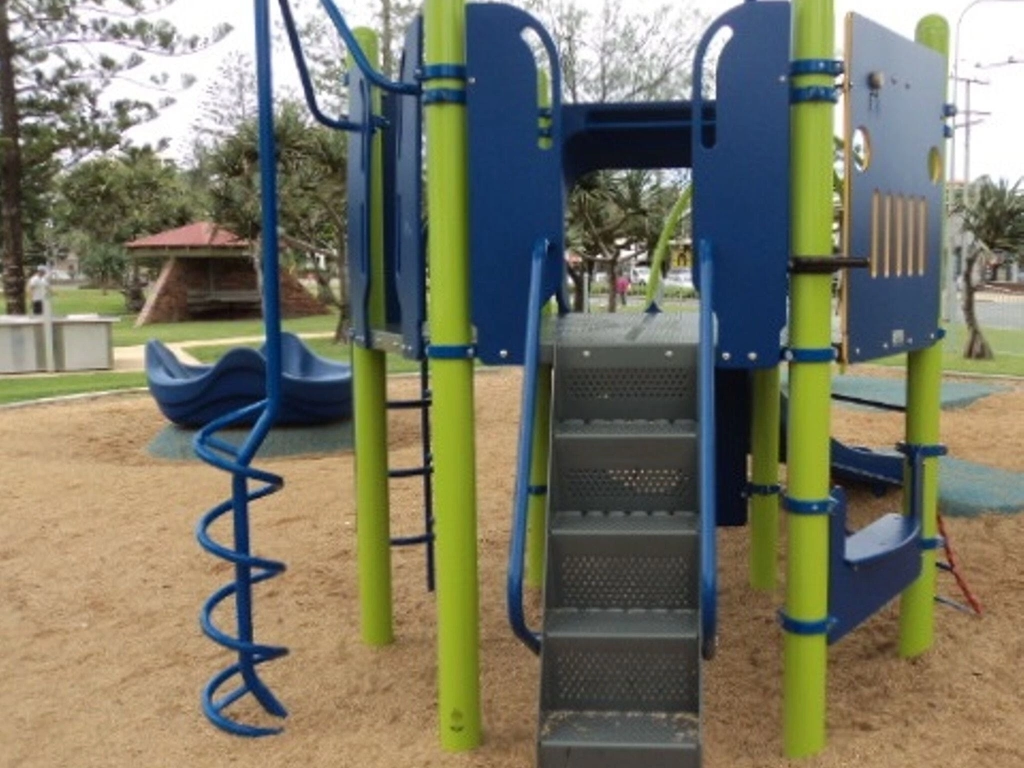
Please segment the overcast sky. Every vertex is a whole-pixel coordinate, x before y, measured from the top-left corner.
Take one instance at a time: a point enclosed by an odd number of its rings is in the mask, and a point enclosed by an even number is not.
[[[1024,0],[981,0],[962,16],[959,39],[960,65],[958,74],[988,81],[988,85],[973,86],[971,109],[991,114],[975,116],[983,121],[971,129],[971,178],[986,174],[1016,179],[1024,175],[1024,64],[997,66],[1011,58],[1024,62]],[[201,32],[220,22],[230,22],[236,31],[221,44],[204,53],[169,63],[173,67],[196,74],[200,81],[156,122],[133,132],[136,142],[153,141],[163,136],[176,138],[178,147],[188,146],[183,140],[197,116],[205,84],[212,78],[223,55],[233,50],[253,51],[253,0],[179,0],[164,15],[186,32]],[[837,44],[842,44],[841,24],[846,12],[853,10],[911,38],[918,18],[931,13],[945,14],[955,37],[957,20],[968,5],[968,0],[836,0]],[[713,17],[736,4],[736,0],[695,0],[696,5]],[[964,177],[963,131],[959,131],[956,178]],[[280,62],[278,82],[292,79],[290,62]],[[963,110],[963,92],[957,100]],[[596,8],[601,0],[592,0]]]

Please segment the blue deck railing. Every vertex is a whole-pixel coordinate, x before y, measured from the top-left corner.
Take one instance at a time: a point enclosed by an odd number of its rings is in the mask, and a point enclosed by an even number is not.
[[[702,240],[699,245],[700,337],[699,405],[698,409],[700,434],[699,475],[699,487],[701,530],[701,629],[702,655],[706,660],[713,656],[716,642],[717,604],[716,496],[715,449],[715,333],[713,299],[713,264],[711,243]]]

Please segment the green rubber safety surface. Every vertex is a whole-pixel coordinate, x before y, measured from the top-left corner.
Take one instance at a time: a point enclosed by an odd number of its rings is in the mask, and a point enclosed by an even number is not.
[[[353,450],[353,421],[346,421],[327,425],[309,426],[279,427],[270,431],[256,455],[256,459],[305,456],[319,454],[347,452]],[[173,425],[166,425],[153,439],[146,448],[150,456],[166,459],[200,461],[193,450],[193,440],[198,430],[186,429]],[[222,430],[217,433],[219,437],[235,445],[240,445],[250,433],[248,428]]]
[[[991,512],[1009,514],[1024,512],[1024,474],[978,464],[944,456],[940,461],[939,480],[940,484],[939,495],[940,512],[948,516],[971,516]]]

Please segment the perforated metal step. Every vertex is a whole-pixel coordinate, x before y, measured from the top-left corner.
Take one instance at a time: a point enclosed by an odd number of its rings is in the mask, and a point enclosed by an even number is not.
[[[590,511],[696,509],[696,478],[697,430],[693,421],[588,421],[557,422],[553,427],[552,472],[557,481],[551,485],[550,503],[555,511],[578,509]]]
[[[699,647],[696,611],[582,611],[559,609],[545,614],[541,702],[543,710],[608,711],[664,711],[697,713]]]
[[[563,512],[555,515],[550,528],[549,557],[550,577],[546,602],[549,609],[568,607],[584,609],[680,609],[697,607],[698,559],[697,516],[690,512],[670,512],[598,513]]]
[[[540,746],[538,760],[539,768],[606,768],[613,766],[644,768],[698,768],[701,755],[698,718],[692,714],[673,712],[595,712],[553,711],[546,714],[540,725]]]
[[[647,316],[608,316],[570,315],[559,321],[555,333],[558,376],[554,407],[557,420],[580,419],[693,419],[696,412],[696,327],[688,316],[666,314]]]

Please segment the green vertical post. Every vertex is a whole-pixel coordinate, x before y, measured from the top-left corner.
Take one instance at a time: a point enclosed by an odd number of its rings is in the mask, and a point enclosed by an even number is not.
[[[768,490],[778,488],[779,476],[780,424],[781,409],[780,390],[780,367],[776,366],[770,369],[753,371],[753,400],[751,434],[752,459],[751,480],[754,487],[750,495],[751,540],[750,559],[750,581],[752,588],[767,592],[774,591],[776,584],[776,555],[778,544],[779,514],[779,494]]]
[[[791,160],[792,249],[796,258],[832,254],[832,180],[834,103],[823,100],[807,100],[792,105]],[[821,503],[829,497],[831,363],[794,360],[790,364],[788,426],[788,496],[796,502]],[[825,632],[784,632],[783,707],[784,750],[788,758],[817,754],[825,746],[827,647]],[[829,527],[827,514],[788,514],[788,551],[786,581],[785,612],[790,619],[808,626],[826,621],[828,608]],[[831,349],[831,275],[797,272],[791,279],[790,345],[794,351]],[[793,0],[793,60],[834,58],[834,8],[832,0]],[[834,87],[834,80],[826,74],[793,76],[791,86],[796,89],[815,86]]]
[[[913,445],[936,445],[940,437],[940,396],[942,372],[942,343],[939,339],[931,347],[908,354],[907,386],[906,443]],[[925,549],[922,553],[921,576],[903,592],[900,607],[899,653],[904,657],[916,657],[931,648],[934,636],[934,599],[936,588],[936,566],[937,552]],[[938,458],[925,458],[922,465],[922,539],[929,540],[938,536]],[[917,24],[915,39],[920,43],[935,50],[942,55],[948,69],[949,24],[941,15],[929,15]],[[910,494],[905,492],[905,514],[911,514],[909,506]],[[946,242],[944,218],[941,233],[943,248]],[[941,199],[945,200],[945,191],[943,187]]]
[[[479,627],[473,361],[468,355],[459,360],[437,352],[468,349],[472,343],[468,217],[467,133],[465,105],[452,100],[429,101],[431,91],[439,90],[442,94],[466,88],[462,80],[436,79],[425,84],[426,160],[431,262],[429,295],[430,339],[434,377],[433,389],[437,579],[439,722],[442,747],[454,751],[472,749],[481,743],[479,676]],[[465,0],[427,0],[424,13],[425,65],[465,65]]]
[[[526,564],[524,581],[527,587],[538,589],[543,585],[546,542],[547,475],[548,471],[552,372],[551,366],[539,365],[537,372],[537,394],[535,405],[534,429],[532,440]],[[550,79],[546,70],[537,68],[538,107],[541,112],[538,123],[540,131],[552,128],[553,120],[543,111],[551,106]],[[542,135],[539,141],[540,148],[549,149],[553,144],[552,140]],[[546,314],[550,311],[550,303],[541,310]]]
[[[537,372],[537,394],[535,404],[534,431],[532,438],[532,460],[530,478],[530,492],[528,510],[528,531],[525,582],[528,587],[539,588],[543,585],[546,538],[546,515],[552,381],[552,368],[548,365],[539,365]]]
[[[386,357],[384,352],[357,346],[352,351],[354,390],[354,446],[355,452],[357,550],[362,638],[370,646],[381,646],[393,642],[387,439]],[[371,163],[371,212],[369,321],[372,328],[383,328],[385,321],[383,201],[383,158],[380,132],[373,139]],[[353,32],[371,64],[379,67],[379,49],[376,35],[372,30],[361,28]],[[372,89],[373,113],[380,113],[380,93]]]

